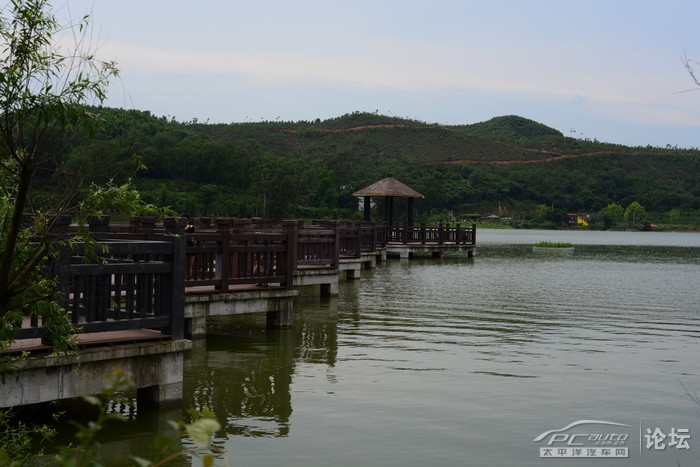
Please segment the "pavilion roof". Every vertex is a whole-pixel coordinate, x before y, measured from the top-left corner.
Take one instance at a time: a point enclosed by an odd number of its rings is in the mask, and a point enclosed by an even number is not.
[[[368,186],[353,193],[353,196],[362,197],[392,197],[415,198],[424,198],[423,195],[394,178],[391,173],[386,177]]]

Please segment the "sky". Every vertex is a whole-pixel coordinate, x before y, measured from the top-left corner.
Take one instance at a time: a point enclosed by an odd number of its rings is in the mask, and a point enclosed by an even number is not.
[[[683,56],[700,61],[700,2],[694,0],[248,0],[52,0],[58,18],[77,18],[88,11],[91,15],[89,38],[99,58],[116,61],[121,76],[110,84],[106,106],[142,110],[178,120],[217,123],[329,119],[359,110],[441,124],[472,124],[503,115],[518,115],[548,125],[568,136],[634,146],[700,147],[700,90],[684,67]]]

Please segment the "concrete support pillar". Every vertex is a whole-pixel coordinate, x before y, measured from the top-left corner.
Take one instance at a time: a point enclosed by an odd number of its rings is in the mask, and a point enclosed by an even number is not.
[[[157,409],[176,406],[181,404],[183,390],[181,381],[176,383],[166,383],[137,389],[137,408],[139,412],[147,410]]]
[[[338,281],[334,281],[329,283],[320,284],[320,296],[324,297],[338,296]]]
[[[279,305],[280,310],[270,311],[267,312],[267,328],[282,328],[291,327],[293,323],[293,309],[291,301],[281,301]]]
[[[206,316],[196,316],[189,318],[185,318],[185,338],[190,339],[202,338],[206,336],[207,324],[207,320]]]

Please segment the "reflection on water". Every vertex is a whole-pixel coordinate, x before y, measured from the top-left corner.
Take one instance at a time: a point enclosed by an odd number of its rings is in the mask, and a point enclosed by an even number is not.
[[[265,330],[263,320],[222,320],[218,335],[196,342],[186,361],[185,406],[212,407],[224,427],[216,441],[230,453],[234,465],[394,465],[398,466],[511,465],[540,465],[536,435],[581,419],[612,420],[637,426],[643,419],[693,428],[700,443],[700,416],[683,388],[700,394],[700,362],[697,357],[700,332],[700,234],[623,233],[501,232],[480,232],[477,258],[391,260],[372,271],[364,271],[361,280],[341,284],[338,299],[301,298],[296,302],[294,328],[280,331]],[[562,254],[532,252],[532,245],[541,240],[572,241],[576,251]],[[666,465],[697,463],[700,444],[691,453],[671,453],[662,461]],[[614,465],[659,465],[659,458],[633,456]],[[602,465],[602,459],[590,464],[580,458],[575,465]]]
[[[293,329],[283,330],[265,329],[258,318],[251,320],[219,320],[217,334],[195,342],[185,367],[184,405],[201,409],[206,407],[212,409],[221,423],[226,434],[235,436],[276,437],[289,435],[290,417],[292,413],[291,383],[298,361],[334,366],[337,352],[337,337],[335,325],[326,319],[298,322]]]

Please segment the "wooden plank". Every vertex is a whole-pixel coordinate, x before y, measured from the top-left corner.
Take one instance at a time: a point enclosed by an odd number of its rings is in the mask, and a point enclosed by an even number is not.
[[[137,330],[127,330],[111,331],[95,333],[84,333],[76,335],[79,348],[101,345],[109,345],[131,343],[169,339],[171,336],[156,330],[150,329],[139,329]],[[15,354],[26,352],[49,352],[53,347],[43,344],[41,338],[29,338],[27,339],[18,339],[7,349],[1,352],[2,355]]]

